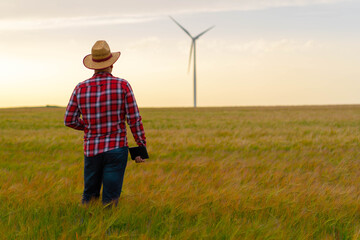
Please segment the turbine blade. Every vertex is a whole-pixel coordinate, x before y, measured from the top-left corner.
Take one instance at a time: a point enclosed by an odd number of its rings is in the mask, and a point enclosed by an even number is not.
[[[184,31],[188,36],[191,36],[189,37],[193,38],[189,32],[182,26],[173,18],[170,16],[169,17]]]
[[[204,34],[209,31],[216,26],[213,26],[209,28],[204,31],[196,36],[195,38],[194,36],[195,41],[197,39]]]
[[[194,43],[194,41],[192,41],[190,52],[189,60],[188,67],[188,74],[190,72],[190,68],[192,56],[193,49]]]

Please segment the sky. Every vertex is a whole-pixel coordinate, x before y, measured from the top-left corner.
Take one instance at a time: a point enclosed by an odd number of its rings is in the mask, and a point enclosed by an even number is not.
[[[91,52],[91,48],[97,40],[107,40],[112,51],[121,51],[121,56],[114,66],[113,75],[127,80],[133,88],[139,107],[193,107],[193,80],[192,67],[188,73],[188,65],[191,40],[168,16],[173,17],[194,36],[212,26],[216,26],[197,40],[196,48],[197,58],[197,102],[199,107],[216,106],[242,106],[356,104],[360,104],[360,33],[359,29],[360,15],[360,1],[356,0],[170,0],[136,0],[130,1],[118,0],[88,1],[58,0],[1,0],[0,7],[0,107],[44,106],[49,105],[66,106],[75,86],[94,74],[82,64],[83,57]]]

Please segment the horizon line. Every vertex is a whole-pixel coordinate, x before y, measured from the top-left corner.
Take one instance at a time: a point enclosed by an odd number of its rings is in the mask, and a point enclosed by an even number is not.
[[[216,106],[197,106],[197,108],[260,108],[293,107],[331,107],[352,106],[360,106],[360,103],[340,103],[338,104],[293,104],[285,105],[287,104],[281,105],[283,104],[275,105],[236,105],[230,106],[232,105]],[[66,108],[66,106],[52,105],[41,105],[39,106],[22,106],[4,107],[0,107],[0,110],[11,109],[17,109],[44,108]],[[139,109],[166,109],[173,108],[177,109],[180,108],[184,108],[197,109],[192,106],[164,106],[160,107],[139,107]]]

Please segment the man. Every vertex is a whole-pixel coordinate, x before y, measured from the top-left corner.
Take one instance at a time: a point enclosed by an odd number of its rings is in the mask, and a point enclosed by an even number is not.
[[[112,203],[116,205],[120,196],[122,187],[124,174],[127,163],[128,153],[125,118],[127,122],[138,146],[146,146],[146,139],[141,117],[139,112],[131,86],[126,80],[114,77],[111,73],[113,68],[113,64],[117,61],[120,56],[120,52],[111,52],[109,46],[106,41],[101,40],[96,42],[92,48],[92,53],[88,55],[83,59],[83,63],[87,68],[95,70],[93,77],[78,84],[75,88],[72,94],[67,107],[64,119],[65,125],[74,129],[84,131],[84,190],[82,199],[82,203],[88,203],[91,199],[99,199],[101,184],[103,188],[102,200],[104,205]],[[135,160],[137,164],[146,161],[139,156]]]

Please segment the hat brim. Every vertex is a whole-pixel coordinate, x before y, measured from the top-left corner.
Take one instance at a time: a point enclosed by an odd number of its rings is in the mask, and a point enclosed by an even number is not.
[[[111,66],[112,65],[117,61],[121,54],[120,52],[112,52],[112,57],[108,59],[105,61],[97,62],[93,61],[92,56],[91,54],[88,55],[84,57],[83,62],[84,66],[87,68],[95,70],[102,69],[104,69]]]

